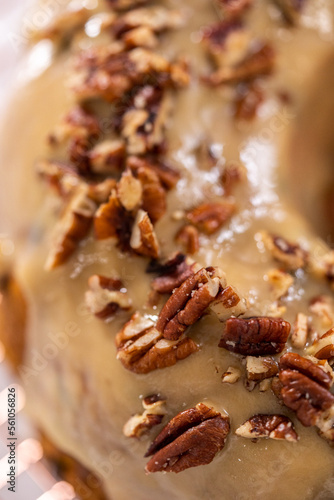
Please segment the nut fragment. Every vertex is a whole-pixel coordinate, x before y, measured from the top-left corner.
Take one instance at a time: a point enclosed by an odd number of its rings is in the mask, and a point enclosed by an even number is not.
[[[88,195],[88,186],[83,184],[79,186],[73,195],[66,208],[63,216],[57,224],[54,233],[54,241],[53,246],[49,253],[45,267],[47,270],[51,270],[63,264],[73,253],[76,249],[80,241],[84,239],[88,234],[92,223],[94,214],[96,210],[96,205]]]
[[[139,313],[135,313],[130,320],[117,335],[116,340],[116,344],[118,351],[117,357],[127,369],[136,373],[145,374],[157,369],[168,367],[173,365],[178,361],[184,359],[198,350],[198,346],[189,338],[182,337],[176,342],[170,341],[162,338],[162,334],[156,329],[154,323],[151,319],[143,317]]]
[[[334,328],[331,328],[316,341],[313,344],[308,350],[309,353],[319,359],[330,359],[334,357]]]
[[[222,289],[218,294],[216,298],[210,305],[210,309],[218,318],[222,322],[232,316],[236,316],[237,317],[243,314],[247,311],[247,301],[235,287],[229,285]]]
[[[306,266],[308,259],[308,254],[305,250],[301,248],[299,244],[292,243],[280,236],[276,236],[268,233],[266,231],[262,231],[261,234],[262,240],[265,246],[269,251],[272,255],[274,259],[284,265],[287,270],[294,271],[300,268],[304,268]]]
[[[136,253],[156,259],[159,257],[160,250],[158,241],[156,236],[154,230],[152,223],[147,213],[143,210],[139,210],[136,217],[134,224],[130,241],[130,246]]]
[[[330,284],[333,289],[334,287],[334,250],[330,250],[322,256],[316,256],[312,253],[310,256],[309,268],[310,272],[318,278],[322,279],[326,279]]]
[[[145,456],[153,455],[146,467],[146,472],[150,473],[161,471],[173,472],[177,473],[189,468],[210,463],[218,452],[223,449],[228,434],[230,429],[229,418],[200,402],[196,407],[184,411],[175,416],[160,433],[150,446]]]
[[[118,198],[121,204],[126,210],[130,212],[136,208],[138,208],[142,200],[142,186],[139,180],[135,178],[130,170],[126,170],[122,175],[121,179],[117,185],[117,192]]]
[[[294,324],[293,331],[291,337],[291,342],[293,346],[300,349],[305,347],[309,330],[308,319],[306,315],[302,313],[298,313]]]
[[[231,217],[235,213],[236,209],[235,203],[227,200],[220,201],[222,202],[205,203],[200,205],[187,213],[187,220],[194,225],[201,231],[209,235],[212,234],[221,228]]]
[[[217,296],[219,292],[225,285],[225,277],[219,268],[203,268],[185,280],[180,287],[176,289],[163,308],[159,315],[156,327],[163,335],[167,339],[174,340],[179,338],[186,330],[190,326],[203,316],[204,313]]]
[[[258,113],[258,109],[264,100],[264,93],[263,88],[252,82],[250,83],[241,83],[237,85],[236,90],[236,94],[234,100],[234,117],[238,120],[250,121],[255,119]]]
[[[159,220],[163,216],[166,211],[166,192],[162,185],[158,175],[152,169],[142,166],[136,171],[137,177],[142,187],[142,209],[148,213],[149,217],[153,224]]]
[[[46,16],[53,20],[41,29],[33,29],[33,30],[30,36],[33,41],[36,42],[46,38],[50,39],[55,42],[60,43],[71,37],[74,32],[85,24],[90,15],[90,11],[84,7],[74,8],[67,9],[63,12],[55,16]]]
[[[222,383],[226,383],[233,384],[237,382],[240,378],[241,377],[241,373],[240,369],[232,366],[230,366],[224,373],[222,376]]]
[[[157,269],[159,276],[154,279],[151,285],[154,290],[161,294],[168,293],[172,293],[174,289],[182,285],[183,282],[198,271],[200,266],[190,258],[180,253],[177,253]]]
[[[91,149],[88,154],[88,158],[91,170],[95,173],[100,174],[108,174],[120,172],[124,164],[126,148],[123,140],[115,139],[113,140],[104,140]]]
[[[247,356],[246,361],[247,376],[248,380],[258,382],[268,378],[272,377],[278,373],[278,364],[273,358],[267,357],[261,357]]]
[[[85,297],[87,306],[93,314],[99,318],[104,319],[109,318],[115,314],[118,309],[122,309],[127,310],[131,308],[132,302],[128,295],[126,290],[120,280],[99,275],[92,275],[88,281],[90,289],[86,293]]]
[[[298,435],[294,429],[293,424],[289,418],[283,415],[271,415],[259,414],[252,417],[248,420],[235,431],[236,435],[246,438],[252,439],[261,438],[267,438],[279,440],[286,440],[290,442],[296,442],[298,439]]]
[[[278,300],[287,294],[289,289],[294,283],[294,278],[290,274],[285,271],[277,269],[273,269],[269,271],[265,277],[268,281],[271,286],[272,290],[273,299]]]
[[[295,25],[298,21],[305,2],[305,0],[272,0],[277,6],[280,10],[285,21],[290,25]]]
[[[152,395],[143,399],[142,404],[143,402],[144,412],[141,414],[137,414],[131,417],[126,423],[123,428],[123,434],[127,437],[133,437],[138,438],[147,433],[154,427],[162,422],[163,418],[166,413],[165,405],[166,401],[161,399],[159,395]]]
[[[174,168],[162,161],[155,158],[154,159],[135,157],[137,156],[130,156],[127,161],[127,166],[133,170],[134,172],[143,167],[147,168],[151,170],[156,173],[159,178],[162,185],[168,190],[174,188],[180,178],[179,174]]]
[[[230,318],[226,321],[219,346],[236,353],[244,355],[257,356],[276,354],[280,352],[284,349],[290,330],[290,324],[282,319],[278,318],[262,317],[249,318],[251,319]]]
[[[333,298],[329,296],[325,295],[321,295],[313,298],[310,302],[309,311],[320,319],[322,327],[327,328],[334,324],[334,307]]]
[[[244,166],[240,164],[231,162],[225,166],[221,178],[221,182],[224,189],[224,194],[229,197],[233,191],[235,186],[246,179],[246,170]]]
[[[199,234],[197,229],[193,226],[188,224],[182,227],[178,232],[175,237],[176,242],[184,247],[186,252],[191,255],[199,251]]]

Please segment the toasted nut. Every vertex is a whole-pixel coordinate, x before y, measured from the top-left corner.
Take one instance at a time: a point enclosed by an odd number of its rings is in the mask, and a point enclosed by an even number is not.
[[[238,17],[248,9],[253,4],[253,0],[216,0],[215,2],[222,11],[224,18]]]
[[[113,32],[117,37],[121,36],[128,31],[140,27],[148,28],[155,32],[160,32],[166,30],[177,28],[182,26],[183,22],[182,16],[180,12],[176,10],[168,9],[158,6],[152,6],[150,7],[140,8],[129,11],[117,18],[117,19],[113,26]]]
[[[334,355],[334,328],[332,328],[321,336],[319,340],[315,341],[311,347],[308,350],[309,353],[319,359],[331,359]]]
[[[49,160],[42,160],[37,163],[36,168],[38,175],[53,188],[62,197],[66,198],[76,190],[81,181],[76,168],[73,165],[57,161]]]
[[[178,232],[175,237],[175,242],[181,245],[185,248],[186,253],[191,254],[197,253],[199,249],[199,234],[197,229],[193,226],[188,224],[182,227]]]
[[[277,6],[279,8],[284,19],[289,25],[293,25],[297,24],[299,18],[305,1],[303,0],[298,0],[297,2],[293,0],[272,0]]]
[[[133,171],[137,171],[140,167],[145,167],[155,172],[158,176],[162,185],[168,190],[174,188],[180,178],[180,176],[178,172],[170,166],[158,160],[149,160],[146,158],[141,158],[134,156],[130,156],[127,161],[127,166],[133,170]]]
[[[56,226],[54,234],[54,241],[53,246],[49,253],[45,267],[47,270],[51,270],[63,264],[73,253],[76,249],[80,241],[84,239],[88,234],[92,223],[94,214],[96,210],[96,204],[88,197],[88,186],[83,184],[79,186],[69,202],[66,208],[63,216]]]
[[[295,347],[300,349],[305,347],[309,330],[308,319],[306,315],[302,313],[298,313],[295,321],[293,331],[291,337],[291,344]]]
[[[333,382],[331,375],[328,374],[321,364],[315,359],[311,359],[303,357],[295,353],[290,352],[283,355],[280,359],[280,369],[283,370],[288,369],[295,370],[306,376],[317,383],[324,387],[328,389],[330,388]]]
[[[247,311],[247,302],[245,298],[234,287],[230,286],[226,286],[225,282],[225,287],[219,292],[216,298],[210,305],[210,311],[217,315],[218,319],[222,322],[232,316],[239,316],[243,314]]]
[[[232,366],[230,366],[224,373],[222,376],[222,382],[225,383],[233,384],[237,382],[240,378],[241,377],[241,373],[240,369]]]
[[[143,191],[142,186],[140,181],[133,176],[130,170],[126,170],[122,175],[120,180],[117,186],[117,192],[118,198],[121,204],[127,211],[131,211],[139,207],[140,203],[141,205]]]
[[[109,318],[116,313],[118,309],[122,309],[127,310],[131,308],[132,302],[124,288],[123,284],[120,280],[99,275],[94,275],[89,278],[88,284],[89,283],[90,290],[86,292],[85,298],[87,306],[96,317],[103,319]]]
[[[266,378],[266,379],[261,380],[258,385],[259,391],[261,392],[265,392],[271,389],[272,387],[272,383],[274,379],[270,378]],[[277,378],[276,376],[275,378]]]
[[[201,231],[207,234],[212,234],[218,230],[229,220],[236,210],[236,206],[234,202],[225,200],[217,203],[207,203],[200,205],[187,213],[187,217],[188,221],[197,227]]]
[[[278,318],[260,317],[247,319],[233,318],[229,318],[226,322],[219,345],[219,346],[236,353],[251,356],[260,356],[280,353],[284,349],[290,330],[290,324],[282,319]]]
[[[178,361],[184,359],[198,350],[198,346],[189,338],[181,338],[175,342],[166,340],[162,338],[162,334],[155,328],[154,323],[151,319],[143,317],[139,313],[135,313],[130,320],[118,334],[116,338],[116,344],[118,351],[117,357],[127,369],[136,373],[144,374],[154,370],[172,366]]]
[[[255,119],[257,115],[259,107],[263,102],[265,97],[263,89],[258,85],[253,82],[249,83],[242,83],[238,84],[236,88],[236,92],[234,100],[234,117],[238,120],[250,121]]]
[[[225,283],[225,278],[222,272],[217,268],[203,268],[193,275],[192,275],[184,281],[180,287],[176,289],[161,311],[156,326],[166,339],[175,340],[179,338],[185,331],[190,326],[203,316],[205,311],[213,301]]]
[[[103,181],[99,182],[95,184],[89,184],[89,196],[93,201],[99,205],[107,202],[112,192],[116,187],[116,182],[113,178],[108,178]]]
[[[52,21],[48,23],[43,29],[33,30],[31,35],[31,39],[36,42],[46,38],[50,39],[55,42],[59,43],[68,38],[79,28],[82,27],[90,16],[90,11],[83,7],[72,9],[68,9],[56,16],[52,16]]]
[[[312,274],[321,279],[326,279],[330,283],[332,288],[334,288],[334,250],[329,250],[325,255],[321,256],[315,256],[312,254],[310,255],[309,264],[309,269]]]
[[[261,235],[263,243],[272,255],[275,260],[276,260],[286,267],[287,271],[288,270],[294,271],[300,268],[304,268],[306,266],[308,259],[308,253],[297,244],[294,244],[279,236],[275,236],[270,234],[265,231],[262,231]]]
[[[269,357],[261,357],[247,356],[246,360],[247,378],[252,381],[256,381],[257,382],[265,379],[270,378],[277,374],[279,370],[278,367],[278,363],[273,359]]]
[[[127,437],[133,437],[138,438],[147,433],[155,426],[161,423],[166,412],[165,405],[166,401],[161,399],[160,396],[154,395],[146,397],[142,402],[145,411],[141,414],[137,414],[131,417],[123,427],[123,434]]]
[[[290,442],[296,442],[298,439],[298,435],[294,429],[293,424],[289,418],[283,415],[269,415],[259,414],[252,417],[248,420],[235,431],[236,435],[246,438],[252,439],[257,438],[267,438],[279,440],[286,440]]]
[[[202,39],[211,57],[219,68],[233,67],[236,64],[243,60],[246,54],[251,40],[250,33],[244,28],[240,19],[227,19],[229,20],[224,20],[210,26],[205,30]]]
[[[130,245],[133,250],[135,250],[138,254],[150,257],[154,259],[158,258],[160,253],[158,240],[155,234],[153,226],[147,213],[143,210],[139,210],[136,217],[134,224],[130,241]]]
[[[221,178],[221,182],[224,189],[224,193],[227,197],[231,195],[236,185],[242,182],[246,179],[246,171],[245,167],[239,164],[233,163],[228,163],[225,167],[222,174]]]
[[[271,286],[274,300],[278,300],[287,294],[289,289],[294,283],[294,278],[288,273],[284,271],[277,269],[273,269],[267,272],[266,278]]]
[[[229,418],[200,402],[196,407],[184,411],[175,416],[159,434],[150,447],[145,456],[153,455],[146,467],[146,472],[150,473],[160,471],[175,472],[177,473],[189,468],[210,463],[218,452],[223,449],[228,434],[230,429]]]
[[[333,299],[329,296],[322,295],[313,298],[310,303],[309,309],[311,313],[315,315],[320,318],[322,326],[325,328],[327,328],[334,324],[334,310]]]
[[[144,26],[140,26],[140,27],[132,29],[126,32],[122,36],[122,41],[124,42],[127,49],[131,49],[137,47],[142,47],[151,49],[155,48],[158,44],[158,39],[153,30],[150,28]]]
[[[172,293],[174,289],[182,285],[183,282],[198,271],[200,267],[196,262],[182,254],[178,253],[157,269],[160,275],[153,280],[151,285],[154,290],[161,294],[168,293]]]
[[[149,168],[145,167],[139,167],[136,173],[139,181],[142,186],[142,209],[147,212],[149,217],[153,224],[159,220],[163,216],[166,211],[166,192],[161,183],[157,174]]]
[[[94,173],[103,174],[108,174],[121,171],[125,161],[125,154],[126,150],[124,141],[119,139],[115,140],[105,140],[94,147],[88,154],[89,161],[91,169]]]

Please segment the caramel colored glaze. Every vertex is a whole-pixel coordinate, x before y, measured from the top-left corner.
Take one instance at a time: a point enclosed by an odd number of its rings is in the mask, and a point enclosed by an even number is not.
[[[130,315],[121,311],[109,324],[93,318],[84,305],[84,292],[91,274],[116,274],[122,279],[133,301],[133,309],[155,316],[160,309],[147,307],[151,276],[146,274],[147,258],[122,255],[111,242],[96,242],[90,236],[67,264],[50,273],[43,270],[53,226],[57,219],[55,198],[42,194],[43,187],[36,181],[33,166],[35,159],[43,156],[43,139],[69,106],[63,83],[64,60],[60,58],[46,71],[18,91],[11,108],[3,141],[1,165],[15,164],[15,190],[21,195],[13,201],[8,200],[15,227],[19,254],[16,271],[29,303],[26,358],[20,368],[26,387],[30,414],[55,444],[103,480],[105,490],[112,500],[182,499],[239,500],[255,499],[290,500],[332,498],[334,460],[333,451],[314,429],[302,427],[291,412],[280,405],[272,393],[247,392],[241,381],[232,385],[221,383],[221,376],[229,366],[241,366],[239,358],[218,347],[222,325],[212,316],[204,316],[188,333],[201,347],[200,351],[172,367],[138,376],[126,370],[116,358],[115,335]],[[196,41],[196,34],[201,25],[215,21],[217,13],[207,2],[186,0],[189,17],[187,27],[166,37],[164,51],[171,55],[180,52],[187,55],[195,70],[190,88],[179,93],[169,131],[170,158],[178,167],[182,176],[176,188],[168,194],[168,211],[155,227],[165,257],[177,249],[173,238],[182,225],[170,218],[175,209],[188,209],[221,193],[218,181],[221,171],[195,159],[195,150],[200,140],[213,143],[221,163],[228,161],[242,161],[247,169],[248,182],[241,185],[236,194],[239,210],[230,223],[213,236],[201,236],[201,246],[196,258],[203,266],[219,266],[226,272],[228,281],[246,295],[250,303],[250,315],[266,315],[272,302],[268,283],[263,276],[276,265],[254,235],[263,228],[294,241],[299,240],[314,253],[323,245],[285,195],[288,177],[278,175],[281,168],[279,153],[290,136],[298,110],[305,101],[311,76],[332,46],[315,26],[320,10],[332,19],[332,1],[311,2],[303,24],[314,23],[310,29],[302,25],[289,31],[276,19],[268,2],[259,0],[247,15],[253,30],[273,40],[279,54],[276,74],[265,82],[267,97],[257,120],[251,123],[236,125],[232,118],[229,88],[209,89],[201,85],[198,68],[208,68],[202,49]],[[208,465],[187,470],[178,475],[157,473],[146,476],[144,454],[153,436],[138,442],[122,435],[123,424],[141,408],[140,397],[160,393],[167,399],[168,419],[201,401],[230,416],[232,428],[224,450]],[[293,419],[300,439],[296,444],[272,441],[249,442],[234,435],[235,429],[252,416],[261,413],[283,413]],[[286,300],[287,311],[283,318],[292,323],[297,312],[306,312],[310,297],[331,292],[326,284],[312,279],[300,270]],[[292,105],[282,104],[276,94],[282,91],[291,93]],[[17,129],[28,123],[27,132],[21,138],[17,149]],[[16,208],[25,203],[23,213]]]

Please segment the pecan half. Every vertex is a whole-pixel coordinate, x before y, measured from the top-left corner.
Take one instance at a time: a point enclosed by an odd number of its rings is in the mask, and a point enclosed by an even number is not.
[[[267,438],[279,440],[286,440],[290,442],[295,442],[298,440],[298,436],[294,428],[291,420],[287,416],[276,414],[272,415],[264,414],[259,414],[252,417],[248,420],[235,431],[236,435],[246,438],[252,439],[263,438]]]
[[[209,235],[211,235],[222,227],[232,216],[236,210],[236,206],[234,202],[226,200],[221,201],[222,202],[204,203],[189,211],[186,216],[187,220],[195,226],[201,231]]]
[[[244,355],[257,356],[276,354],[280,352],[284,349],[290,330],[290,324],[286,321],[280,318],[260,317],[256,317],[248,319],[234,318],[229,318],[226,322],[219,345],[220,346],[232,352]]]
[[[158,159],[141,158],[134,156],[130,156],[127,160],[127,166],[135,172],[142,167],[148,168],[157,174],[162,185],[168,190],[174,188],[180,178],[180,174],[172,167],[166,163]]]
[[[219,451],[223,449],[228,434],[230,429],[229,418],[200,402],[196,407],[184,411],[175,416],[160,433],[150,446],[145,456],[153,455],[146,467],[146,472],[151,473],[161,471],[173,472],[177,473],[189,468],[207,464],[211,462]]]
[[[175,242],[183,246],[186,252],[191,255],[198,252],[199,248],[199,233],[197,229],[193,226],[189,224],[187,224],[180,229],[177,233],[175,237]]]
[[[202,317],[208,307],[215,299],[220,291],[225,285],[225,278],[222,272],[217,268],[202,268],[197,273],[192,275],[184,281],[180,287],[176,289],[163,308],[159,315],[156,327],[163,335],[167,339],[174,340],[179,338],[189,326],[193,325],[196,321]]]
[[[47,258],[45,269],[51,270],[63,264],[73,253],[76,249],[80,241],[87,236],[92,224],[94,214],[97,208],[95,203],[89,196],[89,190],[87,185],[82,184],[78,186],[77,190],[75,191],[66,208],[63,216],[57,224],[54,233],[54,242]]]
[[[331,328],[317,340],[313,344],[308,350],[310,354],[315,356],[318,359],[330,359],[334,357],[334,328]]]
[[[281,396],[285,405],[289,408],[295,411],[298,418],[304,426],[311,426],[315,425],[321,428],[322,417],[334,409],[334,397],[329,390],[333,382],[332,378],[321,366],[316,364],[309,359],[304,358],[294,353],[287,353],[281,357],[279,379],[282,385]]]
[[[180,253],[179,252],[156,269],[159,274],[159,276],[153,279],[151,286],[156,291],[161,294],[172,293],[174,289],[182,285],[183,282],[198,271],[199,265],[191,259]]]
[[[158,241],[151,221],[147,213],[143,210],[139,210],[136,217],[134,224],[130,241],[130,246],[136,253],[156,259],[159,257],[160,250]]]
[[[157,395],[152,395],[143,399],[142,402],[145,411],[141,414],[137,414],[131,417],[126,423],[123,428],[123,434],[127,437],[133,437],[138,438],[147,433],[154,427],[161,423],[166,413],[165,404],[166,404],[166,400],[161,399],[161,397]]]
[[[117,311],[119,309],[127,310],[131,308],[132,303],[121,280],[99,275],[94,275],[89,278],[88,282],[90,289],[86,293],[85,298],[87,306],[94,315],[101,319],[111,318]]]
[[[300,268],[304,268],[308,261],[308,252],[301,248],[299,244],[292,243],[288,241],[284,238],[280,236],[276,236],[263,231],[261,234],[262,240],[265,246],[269,251],[272,255],[272,257],[283,265],[284,265],[287,270],[294,271]]]
[[[127,369],[136,373],[144,374],[154,370],[172,366],[178,361],[184,359],[198,350],[197,344],[189,338],[182,337],[176,342],[167,340],[162,338],[162,334],[156,329],[154,323],[151,319],[143,317],[139,313],[135,313],[130,320],[117,335],[116,340],[116,344],[118,351],[117,357]]]
[[[278,364],[273,358],[267,357],[259,357],[247,356],[246,361],[247,376],[248,380],[258,382],[268,378],[270,378],[277,374],[279,370],[278,368]]]
[[[294,324],[293,331],[291,337],[291,344],[295,347],[300,349],[304,348],[306,344],[309,331],[308,317],[302,313],[298,313]]]

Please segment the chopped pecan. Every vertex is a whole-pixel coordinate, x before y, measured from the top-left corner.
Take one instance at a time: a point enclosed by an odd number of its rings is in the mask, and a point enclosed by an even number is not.
[[[152,169],[143,166],[138,168],[136,172],[137,177],[142,186],[142,209],[148,213],[149,217],[153,224],[159,220],[166,212],[166,192],[162,185],[158,175]]]
[[[58,161],[50,160],[42,160],[37,163],[36,168],[38,175],[52,187],[62,197],[66,198],[67,196],[72,194],[80,183],[80,180],[77,169],[73,165]]]
[[[222,383],[226,383],[233,384],[237,382],[240,378],[241,377],[241,373],[240,369],[232,366],[231,366],[223,373],[222,378]]]
[[[172,366],[178,361],[184,359],[198,350],[198,345],[189,338],[182,337],[176,342],[168,340],[162,338],[162,334],[155,327],[154,323],[151,319],[143,317],[139,313],[135,313],[130,320],[117,335],[116,340],[116,344],[118,351],[117,357],[127,369],[136,373],[144,374],[154,370]]]
[[[151,285],[154,290],[161,294],[172,293],[174,289],[182,285],[183,282],[199,270],[199,265],[191,259],[180,253],[177,253],[158,269],[159,274],[160,275],[153,280]]]
[[[127,310],[131,308],[132,303],[122,282],[118,279],[108,277],[100,275],[92,275],[89,279],[88,283],[90,288],[86,293],[85,297],[87,306],[93,314],[99,318],[104,319],[109,318],[115,314],[118,309],[122,309]]]
[[[139,207],[142,201],[143,191],[142,185],[140,181],[133,176],[131,170],[126,170],[122,175],[120,180],[117,185],[117,195],[119,200],[121,204],[126,210],[130,212]]]
[[[122,41],[124,42],[127,49],[131,49],[137,47],[142,47],[151,49],[155,48],[158,44],[158,39],[154,32],[151,28],[143,26],[138,27],[125,32],[122,36]]]
[[[330,284],[333,289],[334,287],[334,250],[331,250],[321,256],[317,256],[312,253],[311,252],[309,264],[310,272],[318,278],[322,279],[326,279]]]
[[[137,414],[131,417],[123,427],[123,434],[127,437],[133,437],[138,438],[147,433],[154,427],[162,422],[163,418],[166,413],[165,405],[166,401],[162,399],[157,395],[152,395],[143,399],[142,404],[143,402],[144,412],[141,414]]]
[[[91,170],[95,173],[100,174],[106,174],[119,173],[122,169],[124,165],[126,152],[125,142],[123,140],[115,139],[113,140],[104,140],[98,144],[88,152],[88,159]]]
[[[226,200],[223,200],[219,202],[205,203],[200,205],[188,212],[186,216],[188,221],[198,228],[201,231],[209,235],[211,235],[222,227],[232,216],[236,210],[236,206],[234,202]]]
[[[238,120],[250,121],[256,118],[260,106],[264,100],[264,92],[262,88],[258,84],[252,83],[241,83],[237,85],[236,90],[236,94],[234,100],[234,117]]]
[[[207,48],[210,55],[214,60],[218,67],[231,64],[242,59],[246,51],[250,41],[250,35],[247,30],[244,29],[242,22],[238,19],[227,19],[229,20],[224,20],[210,26],[204,31],[202,40]]]
[[[176,289],[164,306],[159,315],[156,327],[163,335],[167,339],[174,340],[179,338],[186,330],[190,326],[202,317],[209,305],[214,301],[218,294],[225,284],[225,278],[222,272],[217,268],[203,268],[185,280],[180,287]]]
[[[225,18],[238,17],[246,11],[252,5],[254,0],[216,0],[217,7],[221,9],[223,14]]]
[[[136,217],[134,224],[130,241],[130,246],[136,253],[156,259],[159,257],[160,250],[158,241],[151,221],[147,213],[143,210],[139,210]]]
[[[308,259],[308,252],[301,248],[299,244],[292,243],[288,241],[282,237],[273,235],[263,231],[261,234],[262,240],[265,246],[272,255],[274,259],[284,265],[287,270],[294,271],[300,268],[304,268],[306,266]]]
[[[226,321],[219,346],[236,353],[244,355],[255,356],[259,356],[270,355],[279,353],[284,349],[290,330],[290,324],[286,321],[280,318],[260,317],[255,317],[247,319],[235,318],[230,318]]]
[[[291,344],[296,348],[300,349],[305,347],[307,340],[309,330],[308,319],[306,315],[302,313],[298,313],[294,324],[293,331],[291,337]]]
[[[284,19],[289,25],[295,25],[298,21],[300,15],[305,3],[305,0],[272,0],[277,6],[279,8]]]
[[[159,178],[162,185],[168,190],[174,188],[180,178],[180,174],[171,166],[159,160],[155,159],[141,158],[134,156],[130,156],[127,161],[127,166],[133,170],[136,171],[142,167],[148,168],[149,169],[156,173]]]
[[[281,357],[279,379],[282,385],[281,396],[285,405],[289,408],[295,411],[298,418],[304,426],[318,426],[320,430],[327,429],[328,419],[328,414],[334,411],[334,397],[329,390],[333,381],[332,377],[320,366],[310,360],[293,353],[287,353]]]
[[[231,195],[235,186],[246,178],[246,172],[245,167],[239,164],[235,163],[228,163],[225,167],[222,174],[221,179],[222,185],[224,190],[224,194],[227,196]]]
[[[313,344],[308,350],[309,353],[313,355],[318,359],[330,359],[334,357],[334,328],[331,328],[316,341]]]
[[[42,29],[34,30],[31,35],[31,39],[35,42],[46,38],[58,43],[60,43],[72,36],[75,31],[83,26],[91,14],[90,10],[84,7],[74,8],[63,10],[65,11],[55,16],[51,16],[51,22],[48,22]]]
[[[272,290],[273,298],[276,300],[280,299],[287,294],[289,289],[294,283],[294,279],[288,272],[281,270],[277,269],[273,269],[269,271],[265,277],[268,281],[271,286]]]
[[[116,187],[116,182],[113,178],[108,178],[100,182],[94,183],[88,185],[89,189],[89,196],[93,201],[99,205],[107,202],[112,192]]]
[[[216,298],[210,305],[210,311],[217,315],[219,321],[223,322],[228,318],[232,316],[239,316],[245,313],[247,309],[247,302],[245,298],[234,287],[229,285],[222,289],[218,294]]]
[[[79,186],[68,203],[63,216],[57,224],[55,229],[53,246],[48,256],[47,261],[45,266],[47,270],[51,270],[63,264],[73,253],[76,249],[80,241],[84,239],[88,234],[93,220],[93,217],[97,207],[93,200],[88,195],[89,191],[88,186],[83,184]]]
[[[160,433],[150,446],[145,456],[149,456],[153,455],[146,467],[146,472],[152,473],[160,471],[175,472],[177,473],[189,468],[210,463],[218,452],[223,449],[228,434],[230,429],[229,418],[200,402],[195,408],[188,409],[175,416]]]
[[[268,357],[261,357],[247,356],[246,361],[247,376],[248,380],[258,382],[265,379],[270,378],[276,375],[279,371],[278,367],[278,363],[272,358]]]
[[[313,298],[310,302],[309,309],[311,313],[320,318],[321,324],[322,327],[327,328],[331,326],[334,322],[334,305],[332,297],[325,295],[321,295]]]
[[[292,421],[287,417],[283,415],[277,415],[259,414],[252,417],[248,420],[235,431],[236,435],[246,438],[252,439],[263,438],[267,438],[279,440],[286,440],[292,442],[296,442],[298,439],[298,435],[294,429]]]
[[[180,229],[177,233],[175,237],[175,242],[181,245],[185,248],[186,253],[191,254],[197,253],[199,249],[199,232],[194,226],[187,224]]]

